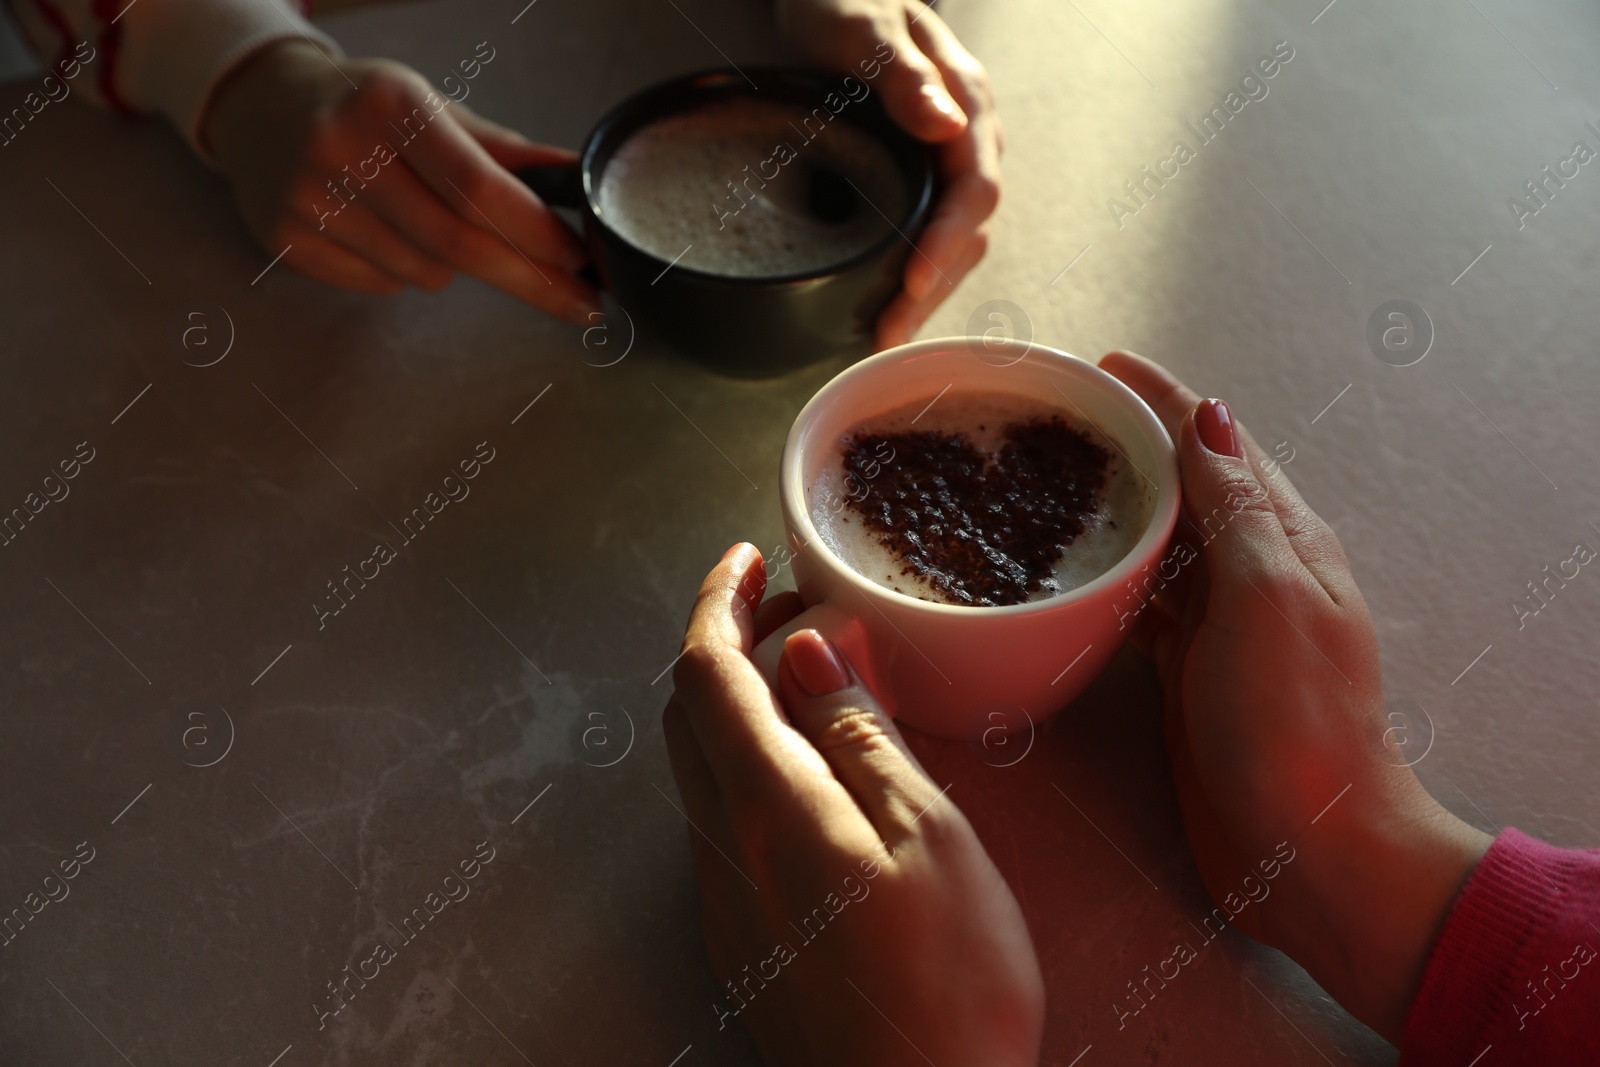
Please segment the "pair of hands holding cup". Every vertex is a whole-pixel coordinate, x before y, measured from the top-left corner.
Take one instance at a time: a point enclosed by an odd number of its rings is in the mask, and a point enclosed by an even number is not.
[[[705,933],[714,969],[739,997],[739,1014],[771,1063],[1037,1063],[1044,1020],[1043,979],[1021,909],[953,800],[933,783],[847,660],[815,630],[796,631],[785,641],[777,700],[749,657],[755,645],[801,610],[793,592],[763,600],[766,573],[755,548],[739,544],[710,572],[696,600],[663,723],[671,763],[689,816]],[[1166,744],[1182,815],[1200,874],[1216,901],[1230,893],[1286,840],[1297,850],[1267,900],[1240,913],[1242,931],[1289,954],[1354,1015],[1397,1042],[1439,924],[1490,839],[1446,813],[1385,749],[1383,695],[1374,629],[1339,542],[1221,402],[1204,400],[1153,362],[1115,352],[1100,363],[1155,410],[1177,446],[1185,509],[1192,518],[1225,508],[1231,519],[1212,535],[1181,519],[1177,536],[1197,557],[1138,617],[1133,639],[1155,662],[1164,686]],[[864,895],[836,912],[839,932],[800,943],[797,924],[852,875]],[[770,987],[746,979],[780,942],[798,945]]]
[[[318,280],[362,292],[392,293],[411,285],[435,292],[457,273],[472,275],[560,318],[588,327],[599,308],[597,293],[577,275],[588,259],[580,239],[511,172],[572,161],[573,153],[532,142],[454,102],[444,107],[425,77],[392,60],[332,58],[308,41],[292,40],[271,45],[252,56],[219,87],[206,111],[201,136],[230,183],[246,224],[271,255],[288,246],[285,263]],[[1001,132],[986,72],[931,9],[918,0],[777,0],[778,28],[789,46],[805,61],[824,70],[850,70],[884,41],[896,51],[876,85],[892,118],[918,140],[938,145],[944,195],[906,268],[901,291],[878,319],[877,348],[904,343],[987,250],[986,223],[998,202]],[[376,182],[333,218],[319,217],[318,209],[352,162],[365,158],[419,107],[433,114],[427,134],[405,145]]]

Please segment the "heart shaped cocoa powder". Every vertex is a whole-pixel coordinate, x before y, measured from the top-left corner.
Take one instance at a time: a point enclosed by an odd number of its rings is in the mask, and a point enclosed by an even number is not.
[[[999,452],[991,460],[964,434],[955,430],[855,434],[845,443],[844,464],[852,482],[867,491],[850,495],[849,506],[905,567],[902,574],[917,575],[951,602],[975,607],[1024,603],[1051,576],[1053,568],[1099,506],[1112,455],[1059,416],[1006,424]]]

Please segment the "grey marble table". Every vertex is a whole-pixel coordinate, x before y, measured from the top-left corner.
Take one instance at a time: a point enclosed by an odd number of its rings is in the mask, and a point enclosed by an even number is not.
[[[836,365],[765,383],[722,380],[643,338],[579,334],[473,282],[383,301],[332,291],[268,264],[235,219],[225,191],[160,125],[128,123],[71,103],[51,107],[0,153],[0,511],[39,509],[1,548],[0,914],[40,906],[0,947],[0,1061],[10,1064],[735,1064],[756,1060],[747,1038],[716,1028],[688,850],[657,722],[688,602],[702,573],[732,541],[781,542],[774,469],[791,416]],[[1230,400],[1343,538],[1378,621],[1391,698],[1409,712],[1424,782],[1461,817],[1489,829],[1510,823],[1563,844],[1595,844],[1599,581],[1586,570],[1543,604],[1525,586],[1600,536],[1597,250],[1600,168],[1570,162],[1576,140],[1600,149],[1600,12],[1580,1],[1426,0],[1396,8],[1360,0],[1119,4],[1106,0],[949,0],[948,17],[993,72],[1007,126],[1007,184],[989,259],[951,296],[924,334],[957,334],[1007,300],[1017,329],[1085,356],[1123,345],[1163,359],[1201,390]],[[1128,652],[1013,765],[962,745],[917,741],[930,769],[971,817],[1025,906],[1051,986],[1047,1064],[1391,1063],[1395,1052],[1340,1010],[1293,963],[1230,932],[1119,1030],[1116,1004],[1207,908],[1167,784],[1149,668]],[[764,5],[736,0],[469,0],[380,7],[325,22],[351,52],[397,56],[437,79],[484,40],[497,50],[470,103],[537,138],[574,146],[603,109],[643,83],[696,67],[779,58]],[[477,477],[408,538],[394,528],[475,454]],[[1416,304],[1390,350],[1367,339],[1393,299]],[[382,542],[395,552],[371,580],[329,596]],[[1260,89],[1240,79],[1281,41],[1293,54]],[[7,111],[38,77],[24,74],[0,91]]]

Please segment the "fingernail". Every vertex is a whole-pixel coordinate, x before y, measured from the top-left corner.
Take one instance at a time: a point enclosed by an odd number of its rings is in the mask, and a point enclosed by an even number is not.
[[[719,564],[727,561],[737,553],[749,546],[749,542],[741,542],[732,546],[726,550],[719,560]]]
[[[821,696],[842,690],[849,682],[849,674],[839,655],[830,642],[815,630],[807,629],[791,634],[785,641],[784,656],[801,687],[811,696]]]
[[[950,119],[964,121],[965,116],[953,98],[943,86],[934,84],[925,84],[921,91],[935,110]]]
[[[1198,404],[1194,415],[1197,432],[1202,443],[1212,453],[1237,458],[1243,458],[1236,425],[1228,405],[1220,399],[1207,399]]]

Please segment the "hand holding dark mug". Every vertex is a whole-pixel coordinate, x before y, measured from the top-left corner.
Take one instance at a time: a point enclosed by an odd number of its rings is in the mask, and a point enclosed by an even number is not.
[[[779,32],[802,58],[821,69],[844,71],[871,53],[884,60],[884,72],[877,84],[889,115],[912,136],[936,148],[943,191],[927,229],[918,242],[918,254],[907,261],[901,290],[878,319],[875,348],[882,349],[905,343],[987,251],[989,219],[1000,199],[1003,134],[988,74],[932,8],[919,0],[778,0]]]
[[[548,204],[577,209],[601,281],[631,321],[724,374],[766,377],[845,353],[866,355],[881,312],[891,302],[934,203],[935,169],[930,152],[888,118],[873,82],[889,68],[869,56],[850,75],[827,77],[782,69],[753,67],[691,75],[646,88],[618,105],[589,134],[575,163],[522,169],[517,174]]]
[[[472,275],[569,322],[586,325],[598,305],[593,290],[576,275],[587,259],[577,235],[509,173],[508,168],[557,164],[571,158],[564,150],[542,146],[479,116],[447,94],[441,95],[416,71],[390,60],[333,58],[311,43],[294,38],[264,47],[233,71],[212,96],[200,135],[229,181],[247,226],[269,255],[322,282],[364,292],[394,293],[409,284],[432,292],[445,287],[455,272]],[[452,78],[457,93],[464,100],[466,86]]]

